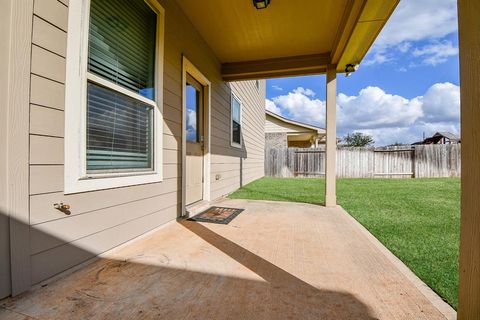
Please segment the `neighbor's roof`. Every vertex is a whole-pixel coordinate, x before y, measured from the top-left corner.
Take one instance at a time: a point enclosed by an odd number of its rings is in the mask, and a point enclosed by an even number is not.
[[[440,139],[444,137],[452,141],[460,142],[462,140],[458,136],[452,133],[448,132],[436,132],[433,136],[425,138],[424,140],[412,143],[412,145],[417,145],[433,143],[437,143]]]
[[[450,140],[458,141],[461,139],[458,136],[452,133],[448,132],[436,132],[433,137],[441,136],[446,138]]]
[[[265,110],[267,115],[268,115],[286,123],[287,123],[305,128],[312,130],[314,130],[321,134],[325,134],[326,133],[325,129],[317,126],[312,125],[297,121],[289,119],[274,113],[268,110]]]

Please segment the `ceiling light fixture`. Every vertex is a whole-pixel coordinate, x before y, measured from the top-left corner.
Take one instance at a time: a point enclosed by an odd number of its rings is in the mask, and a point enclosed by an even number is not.
[[[253,3],[256,9],[263,9],[267,8],[270,3],[270,0],[253,0]]]

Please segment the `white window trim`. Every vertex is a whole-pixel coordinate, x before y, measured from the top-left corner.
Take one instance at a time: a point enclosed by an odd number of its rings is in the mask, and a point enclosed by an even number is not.
[[[163,136],[163,78],[165,11],[155,0],[144,0],[157,13],[157,35],[155,73],[155,101],[146,98],[95,75],[87,72],[90,0],[70,1],[68,23],[67,55],[66,68],[65,99],[65,152],[64,175],[64,193],[66,194],[159,182],[163,180],[163,158],[162,154]],[[153,171],[137,172],[127,172],[92,174],[86,174],[86,120],[87,98],[87,80],[91,81],[153,106],[153,167]]]
[[[231,115],[230,120],[230,143],[232,147],[238,148],[242,148],[243,142],[243,136],[242,131],[243,133],[242,115],[243,103],[241,99],[232,91],[231,95],[230,114]],[[240,104],[240,143],[233,142],[233,99],[236,99]]]

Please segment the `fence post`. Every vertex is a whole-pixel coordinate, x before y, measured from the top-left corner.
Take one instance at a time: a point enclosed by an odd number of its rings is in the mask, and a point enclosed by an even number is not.
[[[413,146],[412,151],[412,178],[416,178],[417,177],[416,168],[416,146]]]

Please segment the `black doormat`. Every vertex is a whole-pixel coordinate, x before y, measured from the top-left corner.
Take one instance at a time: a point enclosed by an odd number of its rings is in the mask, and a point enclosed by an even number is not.
[[[205,222],[221,224],[228,224],[245,209],[232,208],[220,207],[213,206],[202,212],[188,219],[188,220],[192,221]]]

